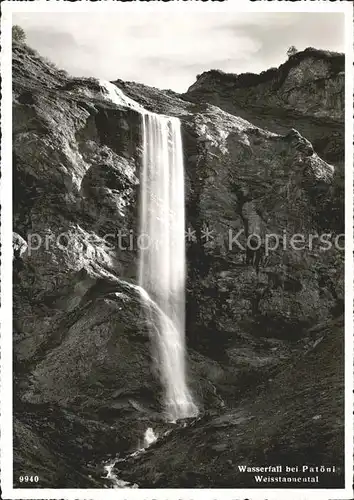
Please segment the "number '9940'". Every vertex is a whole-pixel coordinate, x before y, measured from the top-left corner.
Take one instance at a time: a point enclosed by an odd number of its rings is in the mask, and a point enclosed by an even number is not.
[[[27,476],[20,476],[19,478],[19,482],[22,483],[37,483],[39,481],[39,477],[37,476],[31,476],[25,475]]]

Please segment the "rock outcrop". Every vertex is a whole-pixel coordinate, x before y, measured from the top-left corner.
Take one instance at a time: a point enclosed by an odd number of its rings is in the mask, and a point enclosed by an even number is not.
[[[150,451],[127,478],[145,485],[176,485],[178,471],[184,469],[186,476],[178,486],[227,486],[235,477],[239,486],[243,480],[234,474],[235,456],[248,445],[248,418],[269,419],[272,405],[280,412],[271,432],[256,424],[251,448],[243,456],[261,456],[263,461],[283,460],[288,417],[295,405],[299,425],[298,444],[290,448],[292,459],[303,456],[306,428],[312,424],[310,445],[315,457],[329,456],[333,462],[341,462],[342,416],[342,350],[337,347],[335,359],[328,354],[332,345],[341,340],[344,331],[337,324],[343,311],[343,252],[334,245],[343,226],[342,142],[330,149],[314,147],[300,130],[305,119],[309,137],[316,138],[326,119],[328,130],[342,133],[343,95],[340,55],[320,55],[314,50],[294,56],[270,77],[234,77],[215,72],[206,73],[184,96],[120,80],[114,82],[125,94],[149,110],[179,117],[182,123],[186,174],[186,211],[188,272],[186,325],[190,384],[204,418],[185,429],[178,424],[171,440]],[[42,478],[38,487],[95,487],[109,484],[103,477],[101,462],[111,456],[136,450],[146,428],[152,426],[162,433],[168,428],[161,415],[161,387],[151,358],[147,318],[136,287],[139,178],[142,151],[140,114],[129,106],[112,104],[97,80],[68,77],[23,44],[13,45],[14,242],[15,474],[33,471]],[[201,461],[200,476],[190,479],[185,463],[184,439],[198,450],[207,434],[223,421],[237,433],[236,421],[244,434],[224,456],[229,472],[221,481],[209,473],[223,449],[211,442],[212,460]],[[316,350],[318,366],[335,374],[336,383],[323,386],[310,370],[307,377],[300,377],[319,339],[324,339]],[[307,398],[300,400],[297,395],[318,383],[322,392],[315,404],[322,420],[314,425]],[[322,84],[324,108],[319,114],[313,101],[306,102],[306,88],[311,95]],[[261,120],[250,120],[229,97],[234,95],[242,110],[262,105]],[[175,473],[162,469],[170,445],[178,456]],[[264,388],[257,388],[264,377],[275,379],[269,402],[265,401]],[[284,415],[282,397],[295,381],[298,387]],[[304,248],[298,250],[285,242],[297,232],[305,237]],[[322,72],[322,82],[309,76],[311,55]],[[322,422],[332,447],[318,451]],[[267,237],[272,232],[278,240],[278,248],[267,252]],[[247,249],[245,243],[250,234],[261,244],[258,250]],[[327,233],[330,249],[323,250],[318,237]],[[258,102],[254,97],[261,90],[266,98]],[[153,471],[155,462],[161,470],[158,480]],[[282,125],[274,132],[272,116]],[[279,114],[282,109],[288,114],[285,121]],[[138,477],[142,469],[146,475],[142,482]],[[326,418],[337,402],[337,406],[330,419]]]
[[[344,470],[344,435],[342,422],[343,402],[341,397],[343,369],[336,361],[343,351],[343,324],[340,320],[317,329],[318,341],[311,349],[292,360],[281,365],[277,374],[266,379],[239,401],[236,408],[226,410],[222,415],[208,416],[188,427],[178,430],[171,436],[162,439],[137,460],[130,459],[118,465],[121,478],[137,483],[146,488],[202,488],[206,485],[212,488],[264,488],[268,487],[299,488],[299,484],[255,482],[254,476],[265,478],[272,476],[293,476],[285,473],[285,466],[276,474],[259,471],[255,473],[242,471],[242,467],[257,468],[282,464],[300,467],[297,476],[307,477],[316,475],[302,470],[302,464],[321,464],[332,471],[321,475],[321,485],[327,488],[342,487]],[[328,384],[337,390],[335,397],[326,401]],[[334,452],[336,459],[335,471],[331,460]],[[300,487],[313,487],[312,483],[302,483]]]
[[[344,162],[344,108],[345,60],[344,54],[308,48],[291,56],[286,62],[277,68],[272,68],[259,74],[226,74],[222,71],[212,70],[199,75],[196,82],[190,87],[184,97],[196,102],[207,101],[231,113],[247,119],[254,124],[282,134],[296,123],[296,129],[312,142],[314,149],[328,161]]]

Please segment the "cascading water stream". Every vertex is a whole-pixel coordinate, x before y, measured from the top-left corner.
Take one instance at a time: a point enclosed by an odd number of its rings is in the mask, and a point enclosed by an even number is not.
[[[198,411],[187,385],[185,367],[185,285],[186,273],[185,250],[184,169],[180,119],[148,112],[136,102],[124,95],[122,91],[109,82],[99,82],[108,94],[108,98],[117,104],[130,107],[141,113],[143,125],[143,165],[141,179],[140,235],[139,240],[139,289],[142,299],[149,308],[153,308],[158,313],[156,323],[150,332],[165,392],[165,401],[167,417],[169,421],[197,416]]]
[[[156,442],[158,438],[155,434],[152,428],[148,428],[145,433],[144,438],[144,443],[143,447],[139,448],[134,452],[129,455],[125,458],[117,458],[110,460],[104,464],[104,469],[106,473],[105,479],[107,479],[111,481],[115,489],[122,488],[136,488],[139,486],[136,484],[132,484],[119,478],[116,473],[114,469],[117,463],[125,462],[127,458],[135,457],[139,456],[146,451],[146,449]]]
[[[140,243],[140,261],[139,284],[151,297],[162,313],[158,317],[159,324],[156,329],[157,337],[154,341],[159,367],[166,393],[166,406],[168,418],[172,420],[190,417],[196,415],[196,409],[186,383],[185,368],[185,343],[184,338],[185,308],[185,241],[184,178],[183,153],[179,119],[146,112],[143,116],[143,167],[141,189],[140,235],[147,240]]]

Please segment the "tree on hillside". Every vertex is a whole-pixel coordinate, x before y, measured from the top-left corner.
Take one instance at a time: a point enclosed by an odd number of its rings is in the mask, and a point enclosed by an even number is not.
[[[24,43],[26,40],[26,34],[22,27],[21,27],[18,25],[14,25],[12,28],[12,41],[14,41],[20,43]]]
[[[290,57],[297,53],[298,51],[298,49],[293,45],[289,47],[287,51],[287,56]]]

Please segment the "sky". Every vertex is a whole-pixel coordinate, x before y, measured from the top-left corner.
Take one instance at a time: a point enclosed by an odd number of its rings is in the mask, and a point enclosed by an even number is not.
[[[23,27],[27,35],[27,43],[54,62],[60,69],[64,69],[74,76],[90,76],[110,80],[120,79],[138,82],[164,89],[171,89],[177,92],[184,92],[195,82],[197,74],[210,69],[218,69],[234,73],[253,72],[257,73],[271,67],[278,66],[287,59],[286,50],[293,44],[299,51],[309,46],[335,51],[344,52],[344,18],[342,14],[308,13],[226,13],[196,13],[172,15],[144,13],[139,14],[93,13],[18,13],[13,15],[13,23]]]

